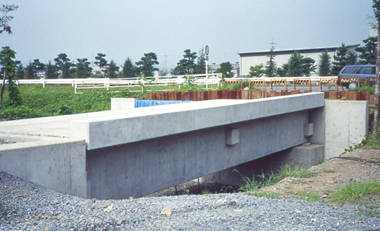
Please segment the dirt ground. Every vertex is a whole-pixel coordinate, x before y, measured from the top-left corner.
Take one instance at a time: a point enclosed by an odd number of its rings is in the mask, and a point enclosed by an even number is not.
[[[323,199],[328,199],[330,195],[350,182],[364,182],[370,180],[376,180],[380,182],[380,150],[371,149],[367,146],[364,146],[340,156],[344,158],[332,158],[319,165],[313,166],[309,170],[316,173],[313,177],[307,178],[288,177],[276,184],[268,187],[263,188],[257,193],[272,192],[279,196],[293,197],[305,199],[309,195],[318,196]],[[374,195],[373,199],[375,203],[380,203],[380,195]]]

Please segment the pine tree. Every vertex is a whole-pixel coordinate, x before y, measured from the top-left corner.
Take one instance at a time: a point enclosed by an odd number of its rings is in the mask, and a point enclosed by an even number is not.
[[[128,57],[125,61],[123,66],[122,77],[135,77],[136,75],[136,69],[132,62],[130,58]]]
[[[174,70],[175,73],[178,74],[193,74],[195,73],[196,63],[195,65],[195,60],[197,57],[197,56],[196,52],[191,52],[191,50],[190,49],[186,49],[184,52],[186,53],[183,55],[184,58],[178,61],[177,65]]]
[[[367,38],[362,41],[366,44],[362,47],[357,47],[355,50],[360,53],[359,56],[359,63],[362,64],[375,64],[376,62],[376,51],[377,41],[377,37],[371,37],[371,36]]]
[[[224,62],[220,64],[220,68],[217,69],[216,72],[224,74],[223,75],[223,76],[229,78],[229,77],[233,77],[234,75],[234,73],[232,71],[233,68],[230,62]]]
[[[288,62],[289,66],[288,64],[287,76],[288,75],[293,77],[302,76],[302,58],[303,58],[301,54],[300,53],[296,51],[290,57]]]
[[[265,70],[263,68],[263,64],[258,65],[252,66],[250,68],[249,76],[252,77],[261,77],[265,72]]]
[[[357,64],[358,55],[354,52],[352,51],[348,51],[347,53],[346,60],[346,64],[349,65],[353,65]]]
[[[107,60],[104,58],[106,55],[106,54],[100,53],[99,52],[95,58],[97,61],[94,63],[100,67],[105,67],[109,64],[107,64]]]
[[[35,79],[36,77],[36,72],[35,67],[30,60],[29,63],[26,67],[25,70],[25,76],[24,74],[25,79]]]
[[[342,46],[337,50],[337,54],[333,56],[332,68],[331,73],[333,75],[337,75],[342,68],[347,65],[347,52],[348,52],[347,48],[346,48],[344,43],[342,43]]]
[[[321,53],[318,68],[318,72],[319,76],[329,76],[330,74],[331,64],[330,60],[331,58],[328,53],[328,50],[326,50]]]
[[[140,73],[144,75],[145,77],[154,75],[153,74],[153,71],[155,71],[159,69],[153,66],[156,65],[160,64],[159,63],[157,60],[157,55],[153,52],[149,52],[151,53],[144,53],[144,55],[141,59],[140,61],[136,62],[138,73]]]
[[[88,59],[86,58],[82,58],[84,59],[77,59],[78,63],[74,66],[76,66],[75,73],[75,77],[78,78],[85,78],[91,76],[91,74],[92,68],[88,66],[91,64],[91,63],[87,61]]]
[[[107,77],[110,78],[117,78],[118,74],[117,76],[117,73],[119,69],[119,68],[113,60],[112,59],[108,66],[107,73]]]
[[[25,70],[22,64],[21,65],[21,61],[17,66],[16,71],[16,78],[19,79],[24,79],[25,71]]]
[[[275,77],[276,75],[276,65],[274,61],[275,56],[273,54],[274,47],[273,46],[270,50],[269,61],[268,61],[266,66],[265,69],[265,73],[267,77]]]
[[[206,59],[204,51],[204,48],[202,47],[198,54],[197,62],[195,70],[195,74],[204,74],[206,71]]]
[[[61,77],[64,78],[70,78],[71,76],[71,67],[75,65],[71,63],[69,58],[68,57],[65,53],[60,53],[57,58],[54,59],[57,69],[61,71]]]
[[[57,79],[59,75],[57,72],[57,67],[51,63],[51,62],[50,60],[46,66],[46,71],[45,75],[47,79]]]

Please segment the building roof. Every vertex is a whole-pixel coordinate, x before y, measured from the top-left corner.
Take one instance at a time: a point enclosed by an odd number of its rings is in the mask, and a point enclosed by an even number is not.
[[[339,46],[328,46],[324,47],[308,48],[301,48],[289,49],[277,50],[273,50],[273,53],[277,54],[282,53],[287,53],[296,51],[301,52],[316,52],[326,50],[335,50],[341,47],[341,45]],[[251,55],[255,55],[266,54],[270,53],[270,50],[262,50],[264,51],[248,52],[243,52],[237,54],[240,56]],[[355,48],[361,45],[359,44],[355,44],[353,45],[345,45],[346,48]]]

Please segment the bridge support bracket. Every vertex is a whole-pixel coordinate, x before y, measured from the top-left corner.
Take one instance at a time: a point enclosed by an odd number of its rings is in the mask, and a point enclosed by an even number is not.
[[[313,128],[313,123],[307,123],[309,124],[305,124],[304,127],[304,136],[312,136],[313,134],[314,126]]]
[[[239,129],[237,128],[233,128],[231,129],[227,129],[226,132],[226,145],[231,146],[239,143]]]

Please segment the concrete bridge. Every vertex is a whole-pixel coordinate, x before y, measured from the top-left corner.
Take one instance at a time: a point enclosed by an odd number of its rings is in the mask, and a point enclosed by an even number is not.
[[[322,155],[329,159],[338,150],[360,142],[366,132],[368,121],[368,104],[365,100],[361,102],[335,101],[325,102],[323,93],[304,94],[252,100],[216,100],[145,108],[113,110],[101,112],[13,121],[0,123],[0,138],[17,142],[12,144],[0,145],[0,170],[52,189],[85,198],[116,199],[141,196],[200,177],[226,169],[278,152],[307,143],[326,145]],[[326,143],[327,132],[337,137]],[[334,122],[333,118],[339,119],[340,114],[346,118],[340,122]],[[113,109],[120,108],[120,104],[113,103]],[[330,118],[330,125],[326,126],[326,118]],[[351,104],[347,107],[346,102]]]

